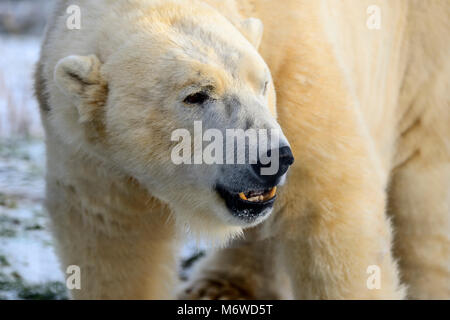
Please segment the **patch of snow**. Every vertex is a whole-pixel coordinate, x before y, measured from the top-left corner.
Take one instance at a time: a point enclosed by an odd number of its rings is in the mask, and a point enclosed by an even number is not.
[[[48,217],[42,205],[45,189],[44,179],[45,167],[45,149],[43,140],[36,140],[1,139],[0,144],[0,258],[4,260],[0,262],[0,276],[5,276],[9,279],[19,278],[22,284],[31,285],[40,285],[52,282],[64,282],[64,277],[52,245],[53,241],[48,226]],[[11,292],[0,290],[2,296],[8,298],[15,298],[13,286]]]

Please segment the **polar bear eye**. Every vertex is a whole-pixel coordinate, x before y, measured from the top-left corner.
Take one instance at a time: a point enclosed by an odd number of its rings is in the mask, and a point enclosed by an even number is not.
[[[184,103],[191,104],[200,104],[198,105],[205,103],[209,98],[208,94],[207,94],[204,92],[197,92],[197,93],[189,95],[184,99]]]

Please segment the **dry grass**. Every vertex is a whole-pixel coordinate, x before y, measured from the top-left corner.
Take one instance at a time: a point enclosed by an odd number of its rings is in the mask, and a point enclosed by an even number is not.
[[[6,105],[4,113],[2,116],[5,117],[3,123],[7,124],[3,124],[4,128],[0,127],[0,133],[3,132],[7,136],[13,136],[23,138],[29,138],[31,135],[31,122],[30,115],[27,111],[28,102],[24,95],[19,98],[21,99],[15,99],[12,94],[11,90],[6,87],[4,79],[2,74],[0,74],[0,99],[6,100]],[[2,125],[1,121],[0,125]]]
[[[21,38],[17,39],[11,38],[4,38],[0,40],[0,51],[5,53],[0,64],[0,138],[19,138],[42,137],[42,132],[37,103],[33,93],[33,75],[35,60],[37,60],[39,40],[33,38],[31,39]]]

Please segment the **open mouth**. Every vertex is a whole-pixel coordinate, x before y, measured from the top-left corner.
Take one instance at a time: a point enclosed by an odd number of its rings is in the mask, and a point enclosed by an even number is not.
[[[276,186],[265,189],[255,190],[250,190],[239,192],[230,191],[223,187],[219,186],[216,189],[219,194],[225,201],[228,208],[234,216],[247,222],[253,222],[258,218],[263,216],[269,213],[275,201],[277,188]]]

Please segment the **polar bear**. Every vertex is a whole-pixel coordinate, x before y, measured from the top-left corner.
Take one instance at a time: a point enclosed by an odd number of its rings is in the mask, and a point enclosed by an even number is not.
[[[177,295],[183,298],[230,298],[361,299],[444,298],[450,297],[449,245],[449,195],[450,186],[449,107],[450,43],[444,39],[450,28],[450,4],[443,0],[434,2],[373,0],[319,1],[297,0],[276,1],[194,0],[59,1],[48,29],[36,75],[36,89],[47,140],[47,205],[62,266],[79,265],[81,273],[81,288],[72,290],[73,298],[94,299],[160,299],[176,297],[176,250],[184,239],[184,228],[197,236],[230,246],[213,252],[198,265],[188,284]],[[195,121],[223,133],[227,128],[269,130],[277,133],[277,146],[265,154],[280,165],[271,176],[262,176],[259,171],[268,164],[260,161],[238,165],[197,163],[176,165],[171,158],[176,142],[171,139],[173,132],[183,128],[192,134]],[[80,29],[67,29],[67,6],[75,5],[81,12]],[[368,18],[380,20],[369,24]]]

